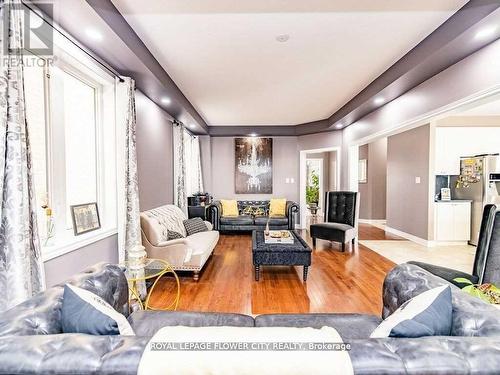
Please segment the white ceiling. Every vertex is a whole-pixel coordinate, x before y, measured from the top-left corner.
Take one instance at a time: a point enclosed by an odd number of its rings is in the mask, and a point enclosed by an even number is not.
[[[464,0],[359,0],[355,2],[344,0],[261,0],[245,1],[223,0],[142,0],[139,7],[136,0],[112,0],[115,5],[189,100],[209,125],[293,125],[327,118],[440,25],[468,1]],[[289,34],[291,38],[285,43],[276,42],[276,35]]]

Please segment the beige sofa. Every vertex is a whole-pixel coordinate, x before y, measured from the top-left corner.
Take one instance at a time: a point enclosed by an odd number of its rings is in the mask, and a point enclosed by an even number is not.
[[[210,256],[218,242],[220,232],[212,230],[212,224],[205,221],[209,231],[197,233],[188,237],[182,221],[187,219],[185,215],[177,206],[171,205],[166,205],[154,209],[142,212],[140,216],[141,222],[142,238],[148,257],[166,260],[172,265],[175,270],[188,271],[194,271],[194,280],[198,281],[199,277],[199,273]],[[182,234],[184,238],[168,240],[168,230]]]

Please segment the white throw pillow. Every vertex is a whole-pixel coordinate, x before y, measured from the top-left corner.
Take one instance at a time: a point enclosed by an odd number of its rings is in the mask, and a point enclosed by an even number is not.
[[[424,292],[414,297],[403,304],[392,314],[388,317],[374,330],[370,336],[372,338],[399,337],[445,336],[450,335],[452,323],[452,302],[450,286],[444,285]]]

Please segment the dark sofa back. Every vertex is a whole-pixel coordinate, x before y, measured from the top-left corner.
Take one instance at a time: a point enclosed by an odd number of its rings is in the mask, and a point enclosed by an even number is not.
[[[76,275],[65,283],[55,286],[12,308],[0,314],[0,336],[13,335],[25,336],[30,335],[62,334],[61,319],[61,310],[64,285],[68,283],[90,291],[104,299],[118,311],[128,316],[128,284],[124,274],[119,266],[103,263],[99,263]]]
[[[265,215],[267,215],[269,211],[270,201],[268,200],[244,200],[240,201],[237,201],[238,209],[241,215],[242,214],[243,214],[246,207],[261,207],[265,210]]]

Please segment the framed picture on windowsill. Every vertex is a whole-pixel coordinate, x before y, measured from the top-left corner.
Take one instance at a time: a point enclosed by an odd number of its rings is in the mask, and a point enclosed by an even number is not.
[[[90,232],[101,228],[98,207],[96,202],[70,206],[73,224],[73,228],[75,236]]]

